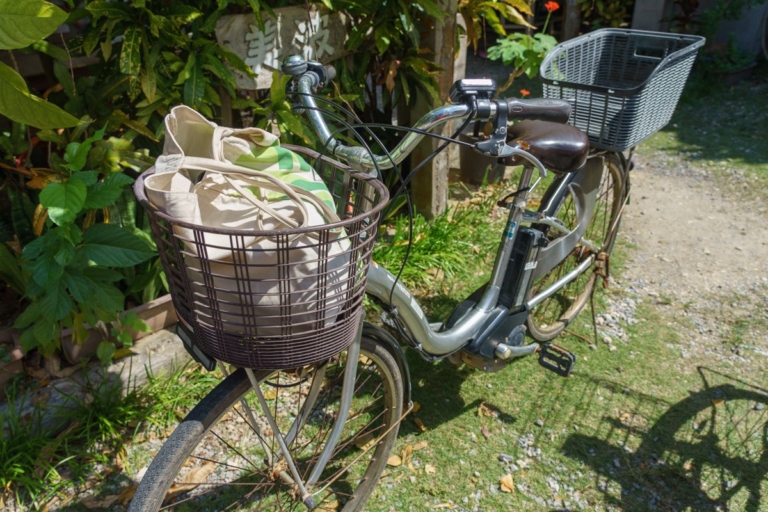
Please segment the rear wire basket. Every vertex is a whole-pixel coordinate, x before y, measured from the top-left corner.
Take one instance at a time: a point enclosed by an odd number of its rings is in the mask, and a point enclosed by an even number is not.
[[[699,48],[704,44],[704,38],[700,36],[674,34],[624,29],[602,29],[559,44],[545,57],[540,69],[544,97],[568,100],[574,108],[569,122],[588,134],[592,147],[612,151],[623,151],[634,146],[666,125],[671,118],[683,89]]]
[[[339,353],[351,344],[359,327],[368,268],[377,232],[380,214],[389,197],[387,189],[380,181],[307,149],[283,145],[315,160],[315,170],[322,176],[333,196],[341,221],[332,224],[276,231],[237,230],[204,227],[180,221],[160,212],[148,202],[143,182],[155,169],[144,172],[135,183],[134,192],[147,212],[152,232],[180,322],[190,333],[194,345],[209,357],[240,367],[262,370],[291,369],[322,361]],[[209,251],[221,254],[222,245],[214,246],[207,241],[223,239],[209,234],[228,235],[230,256],[213,260],[207,257]],[[296,243],[300,236],[311,232],[313,241],[310,245]],[[253,237],[263,237],[269,244],[252,244]],[[268,266],[274,278],[264,279],[264,269]],[[296,277],[295,266],[301,266],[300,277]]]

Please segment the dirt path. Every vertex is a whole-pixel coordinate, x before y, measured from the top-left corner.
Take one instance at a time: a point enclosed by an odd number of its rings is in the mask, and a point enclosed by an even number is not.
[[[622,229],[625,235],[636,247],[632,252],[633,265],[627,265],[625,277],[629,279],[645,278],[656,292],[681,301],[687,301],[714,292],[743,294],[760,282],[768,281],[768,219],[765,207],[750,203],[743,204],[718,188],[710,177],[685,166],[683,162],[656,161],[652,156],[642,155],[636,159],[636,167],[632,172],[632,205],[627,209]]]
[[[768,211],[764,199],[742,200],[735,191],[751,187],[749,177],[735,177],[725,186],[706,169],[680,155],[671,156],[662,152],[641,151],[635,159],[636,165],[632,173],[632,201],[625,213],[620,235],[632,244],[620,280],[627,290],[649,298],[651,303],[669,313],[685,337],[684,356],[714,357],[719,361],[738,362],[742,371],[758,370],[754,377],[764,381],[768,358]]]

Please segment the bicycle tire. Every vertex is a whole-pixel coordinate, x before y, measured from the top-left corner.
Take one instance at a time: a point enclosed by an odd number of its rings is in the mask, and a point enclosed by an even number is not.
[[[595,267],[591,266],[575,279],[536,306],[530,313],[527,320],[528,331],[532,338],[540,342],[550,341],[561,333],[566,327],[584,308],[594,287],[598,275],[594,272]],[[625,194],[623,165],[618,155],[614,153],[608,153],[604,156],[604,165],[596,199],[594,212],[584,236],[598,247],[600,252],[610,255],[614,245],[619,222],[619,217]],[[571,253],[560,263],[534,283],[528,297],[533,297],[576,267],[593,253],[585,246],[578,243]],[[543,205],[540,210],[558,218],[570,229],[575,229],[575,207],[570,187],[564,187],[560,193],[560,197],[551,202],[554,207],[552,211],[546,211]],[[554,241],[559,235],[543,227],[545,234],[550,242]]]
[[[306,510],[306,506],[293,494],[293,488],[275,476],[275,465],[268,468],[261,462],[258,440],[254,438],[247,447],[243,440],[255,436],[241,404],[241,399],[254,395],[246,372],[240,368],[220,383],[182,421],[165,443],[145,473],[129,507],[131,512],[160,510],[169,506],[177,510],[221,510],[233,505],[248,510]],[[397,362],[383,346],[363,335],[355,391],[350,414],[336,448],[317,485],[308,491],[312,494],[323,490],[324,480],[342,472],[342,478],[334,481],[322,494],[313,496],[318,507],[349,512],[361,510],[374,488],[396,439],[403,408],[403,380]],[[282,385],[279,379],[282,373],[256,372],[262,389],[273,389],[275,395],[270,408],[278,420],[282,414],[290,417],[293,406],[285,393],[294,393],[301,403],[301,397],[317,376],[320,366],[324,366],[324,379],[317,399],[313,401],[312,412],[289,447],[303,480],[311,470],[313,457],[317,457],[325,438],[305,440],[303,431],[318,429],[328,435],[334,422],[332,407],[341,387],[336,377],[343,374],[342,368],[345,358],[343,353],[323,365],[314,365],[306,375],[313,375],[296,384],[286,375]],[[372,411],[363,402],[369,395],[372,399]],[[296,404],[296,418],[300,415],[303,406]],[[227,434],[233,435],[232,441],[224,441]],[[345,471],[344,465],[351,461],[352,467]],[[262,411],[256,406],[253,413]]]

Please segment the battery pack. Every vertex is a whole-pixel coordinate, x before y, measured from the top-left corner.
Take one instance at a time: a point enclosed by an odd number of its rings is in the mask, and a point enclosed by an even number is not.
[[[513,311],[523,304],[527,293],[531,285],[532,272],[536,267],[539,248],[546,244],[546,239],[541,231],[527,227],[521,227],[517,233],[514,246],[509,258],[498,302]]]

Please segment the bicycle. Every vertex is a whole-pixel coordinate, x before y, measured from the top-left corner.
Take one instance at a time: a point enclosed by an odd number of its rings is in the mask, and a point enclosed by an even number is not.
[[[346,325],[357,325],[356,332],[345,332],[347,351],[276,366],[243,363],[231,374],[219,363],[227,377],[189,413],[158,453],[143,478],[128,510],[156,510],[163,505],[200,510],[242,506],[255,510],[311,509],[361,511],[386,463],[403,417],[411,411],[409,370],[401,342],[428,360],[450,359],[484,371],[497,371],[521,357],[537,353],[541,366],[567,377],[575,365],[575,355],[551,342],[584,307],[599,276],[607,278],[609,259],[627,195],[629,159],[617,151],[590,151],[586,133],[567,124],[572,112],[571,102],[557,99],[496,99],[493,80],[463,79],[451,88],[451,104],[437,108],[423,117],[387,155],[376,155],[363,145],[343,145],[327,125],[313,93],[333,79],[322,65],[294,56],[283,63],[283,72],[293,77],[289,86],[329,154],[357,170],[303,148],[292,148],[329,167],[330,187],[342,211],[362,225],[363,238],[349,225],[349,238],[364,239],[365,253],[376,234],[376,206],[387,193],[371,175],[398,166],[428,131],[452,119],[464,121],[456,136],[472,122],[492,123],[493,131],[475,150],[523,167],[516,189],[498,203],[509,212],[489,282],[463,301],[444,322],[430,323],[413,294],[387,270],[373,262],[368,265],[364,292],[382,307],[386,329],[362,322],[354,313],[345,317]],[[194,330],[194,286],[174,295],[181,321],[179,334],[192,355],[208,369],[217,367],[216,350],[227,348],[206,343],[222,333]],[[185,287],[184,259],[172,259],[182,252],[172,220],[149,211],[156,240],[170,240],[163,265]],[[527,210],[527,200],[549,170],[555,175],[536,212]],[[134,186],[138,197],[147,206],[141,177]],[[367,261],[364,254],[355,264],[357,269]],[[236,437],[231,442],[223,439],[228,432]],[[169,224],[165,232],[156,227],[164,222]],[[526,330],[536,341],[525,342]],[[224,340],[236,346],[242,339]],[[330,115],[344,125],[344,117]]]

